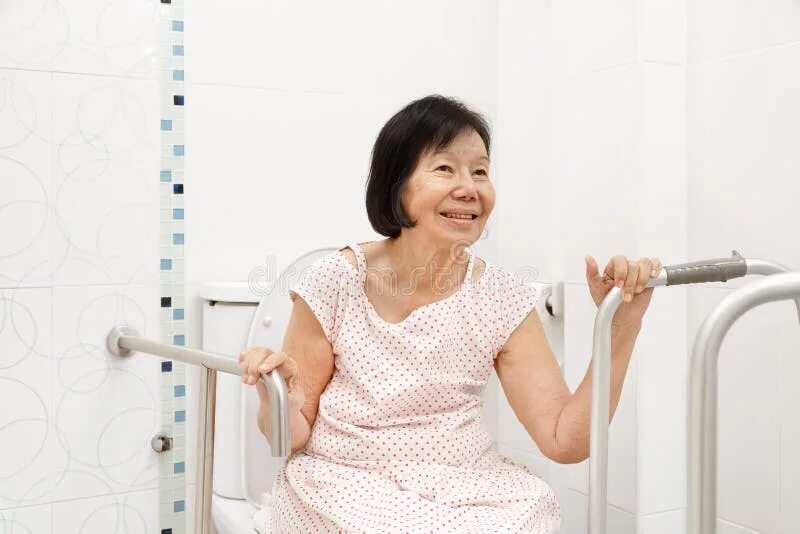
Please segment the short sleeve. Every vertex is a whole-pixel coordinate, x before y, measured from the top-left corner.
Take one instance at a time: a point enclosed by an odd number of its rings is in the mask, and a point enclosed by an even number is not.
[[[536,306],[539,296],[539,290],[533,285],[513,273],[500,269],[496,277],[497,283],[495,290],[495,307],[497,328],[494,352],[495,357],[505,344],[514,331]]]
[[[344,288],[342,257],[340,253],[335,252],[317,259],[299,273],[299,280],[289,288],[290,298],[294,301],[295,297],[294,293],[302,297],[314,313],[326,337],[332,345],[334,344],[346,296],[346,285]]]

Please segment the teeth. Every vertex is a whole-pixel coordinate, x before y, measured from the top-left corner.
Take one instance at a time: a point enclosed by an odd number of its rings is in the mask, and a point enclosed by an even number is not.
[[[473,216],[469,214],[463,214],[445,213],[444,215],[449,218],[453,218],[466,219],[470,220],[474,217]]]

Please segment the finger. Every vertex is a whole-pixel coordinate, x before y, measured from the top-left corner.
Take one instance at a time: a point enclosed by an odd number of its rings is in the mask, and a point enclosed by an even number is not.
[[[638,261],[639,267],[639,275],[635,290],[637,294],[642,292],[645,288],[651,277],[652,271],[652,261],[648,258],[642,258]]]
[[[260,380],[256,382],[256,388],[259,398],[260,403],[265,404],[269,404],[269,397],[266,385]]]
[[[263,348],[250,355],[246,372],[248,374],[246,383],[251,384],[255,384],[258,379],[259,373],[258,369],[262,362],[273,354],[269,349]]]
[[[239,357],[239,364],[242,371],[242,377],[245,382],[249,374],[249,368],[254,358],[259,361],[264,357],[266,350],[268,354],[269,349],[262,347],[251,347],[241,353]]]
[[[274,352],[268,356],[265,360],[263,360],[257,368],[257,374],[263,374],[271,372],[274,369],[282,365],[286,360],[288,356],[285,352],[280,351],[278,352]]]
[[[597,281],[598,278],[600,278],[598,265],[594,258],[589,255],[585,255],[586,269],[586,274],[587,280],[592,281]]]
[[[653,267],[652,266],[651,277],[653,278],[657,277],[660,274],[663,267],[662,263],[656,258],[651,258]]]
[[[621,288],[623,287],[628,275],[628,262],[626,257],[622,255],[616,255],[608,262],[611,266],[610,278],[613,279],[616,286]]]
[[[639,263],[632,261],[628,261],[627,270],[627,276],[625,280],[623,292],[624,292],[624,301],[629,302],[632,300],[634,292],[639,275]]]

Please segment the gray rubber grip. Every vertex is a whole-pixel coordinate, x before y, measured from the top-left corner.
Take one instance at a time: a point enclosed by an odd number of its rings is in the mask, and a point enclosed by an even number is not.
[[[712,282],[716,281],[724,282],[730,279],[746,276],[747,266],[745,258],[733,249],[731,258],[718,258],[668,266],[664,267],[667,274],[667,285],[675,285]]]

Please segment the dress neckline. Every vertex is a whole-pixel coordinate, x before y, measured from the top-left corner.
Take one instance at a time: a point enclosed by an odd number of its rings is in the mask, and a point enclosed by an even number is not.
[[[365,253],[360,244],[356,242],[352,242],[348,246],[354,251],[357,258],[358,270],[357,269],[358,289],[358,293],[364,301],[369,314],[378,321],[391,327],[402,327],[408,323],[413,317],[424,310],[429,310],[442,304],[460,297],[465,292],[467,288],[473,284],[472,280],[472,276],[475,260],[475,255],[470,246],[466,248],[469,258],[465,276],[457,291],[446,297],[424,305],[414,308],[408,315],[398,322],[392,322],[387,320],[380,316],[372,303],[366,293],[365,284],[367,271],[366,258]],[[352,270],[354,268],[345,257],[345,261]],[[372,243],[376,241],[364,242],[364,244]],[[483,272],[482,278],[487,273]]]

